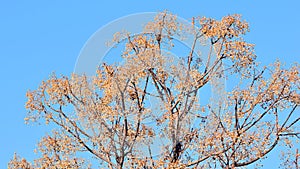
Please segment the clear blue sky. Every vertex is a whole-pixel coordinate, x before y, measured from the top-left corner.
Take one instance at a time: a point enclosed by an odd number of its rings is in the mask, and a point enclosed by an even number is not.
[[[46,79],[51,72],[68,75],[73,71],[76,60],[80,50],[91,35],[102,26],[113,20],[126,15],[141,12],[155,12],[167,9],[173,13],[184,18],[189,19],[194,16],[204,15],[209,17],[220,18],[225,15],[236,13],[242,14],[243,18],[249,22],[251,31],[245,38],[250,42],[256,44],[256,52],[258,56],[258,60],[266,64],[273,62],[278,58],[288,64],[300,61],[300,48],[299,44],[300,36],[300,2],[296,0],[284,1],[260,1],[250,2],[217,0],[213,1],[203,1],[199,0],[183,1],[170,0],[145,2],[135,0],[123,1],[100,1],[93,0],[89,1],[69,0],[34,1],[12,0],[0,2],[0,71],[1,77],[0,90],[1,94],[0,101],[1,110],[0,127],[0,168],[6,168],[7,163],[13,156],[13,152],[17,152],[22,156],[32,160],[35,146],[40,137],[44,135],[46,130],[43,126],[33,125],[25,125],[23,120],[26,114],[24,105],[26,101],[25,94],[28,89],[36,89],[42,80]],[[272,167],[273,163],[272,160],[265,162],[267,168]]]

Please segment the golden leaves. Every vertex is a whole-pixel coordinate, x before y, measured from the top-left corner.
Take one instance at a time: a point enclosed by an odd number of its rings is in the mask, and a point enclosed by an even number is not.
[[[252,44],[247,43],[243,41],[229,41],[224,43],[224,50],[221,54],[222,57],[226,57],[232,60],[234,63],[236,67],[247,68],[253,63],[256,58],[256,56],[254,53],[254,45]]]
[[[8,169],[33,169],[32,165],[25,159],[24,158],[20,159],[20,157],[15,153],[13,158],[8,164]]]
[[[235,15],[231,15],[224,17],[223,17],[221,21],[219,21],[209,18],[203,17],[199,19],[199,22],[202,27],[201,28],[201,32],[207,36],[208,37],[224,38],[226,37],[230,38],[237,37],[242,34],[245,34],[249,29],[248,23],[244,21],[241,21],[241,16],[236,14]]]
[[[175,60],[172,55],[162,52],[165,47],[171,46],[174,36],[184,36],[182,32],[192,33],[178,23],[175,16],[163,12],[152,22],[147,25],[144,32],[136,36],[131,36],[127,33],[120,33],[115,35],[114,43],[121,43],[119,39],[126,38],[125,43],[122,63],[113,65],[104,64],[99,67],[94,77],[73,74],[69,77],[52,75],[49,79],[43,82],[36,91],[28,91],[26,95],[28,99],[25,106],[30,111],[24,121],[35,120],[42,118],[47,123],[51,122],[58,126],[61,130],[46,136],[42,139],[38,146],[41,157],[35,161],[35,168],[82,168],[84,162],[76,157],[76,152],[87,152],[97,159],[107,167],[114,168],[143,168],[147,167],[158,168],[181,168],[192,167],[209,168],[212,164],[223,168],[245,166],[262,158],[269,152],[283,134],[290,134],[297,130],[293,126],[298,122],[289,117],[298,116],[293,112],[300,102],[299,91],[300,87],[299,66],[295,65],[290,69],[283,69],[279,61],[268,67],[269,74],[257,74],[258,66],[255,61],[254,46],[242,40],[241,36],[249,30],[247,22],[242,21],[239,15],[224,16],[220,21],[203,17],[198,20],[194,19],[192,25],[195,38],[195,45],[199,45],[198,40],[208,40],[211,51],[200,57],[208,57],[207,61],[195,59],[193,53],[199,52],[192,49],[182,58]],[[213,79],[219,75],[229,77],[232,70],[239,76],[247,75],[244,80],[250,85],[239,85],[228,93],[228,102],[222,103],[213,107],[211,103],[200,103],[199,90],[207,84],[213,85]],[[31,167],[27,161],[15,158],[11,164],[16,166],[23,165]],[[183,146],[175,159],[173,154],[178,142]],[[152,150],[161,149],[160,155],[153,155]],[[157,145],[160,140],[164,146],[152,148]],[[292,145],[290,137],[285,144]],[[204,95],[205,101],[211,99]],[[195,30],[198,23],[200,30]],[[290,107],[295,109],[289,112]],[[219,68],[227,65],[225,69]]]
[[[33,103],[34,101],[34,93],[33,93],[29,91],[27,91],[26,94],[27,99],[28,99],[25,105],[25,108],[28,109],[34,109],[34,107],[35,107]]]

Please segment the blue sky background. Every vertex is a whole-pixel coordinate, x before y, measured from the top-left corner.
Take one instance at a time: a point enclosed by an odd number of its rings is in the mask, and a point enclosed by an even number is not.
[[[24,105],[26,101],[25,94],[28,89],[36,89],[42,80],[47,79],[52,72],[68,75],[74,70],[75,63],[81,49],[90,36],[97,30],[109,22],[123,16],[139,12],[154,12],[161,11],[166,9],[175,14],[184,18],[189,19],[195,16],[205,16],[219,19],[225,15],[237,13],[242,14],[243,18],[250,23],[250,32],[246,37],[247,42],[256,43],[256,51],[259,61],[265,64],[273,62],[278,58],[287,64],[300,61],[300,48],[299,44],[300,36],[300,2],[296,0],[278,1],[260,1],[250,2],[217,0],[213,1],[180,1],[172,0],[144,2],[135,0],[125,1],[93,1],[65,0],[37,1],[30,0],[24,1],[13,0],[7,1],[1,0],[0,5],[0,82],[0,104],[1,108],[0,129],[0,168],[6,168],[7,162],[13,157],[13,153],[17,152],[22,156],[31,160],[34,156],[33,150],[39,138],[45,134],[46,127],[37,125],[25,125],[23,120],[26,115]],[[266,168],[275,167],[276,160],[269,160],[264,163]],[[271,156],[278,156],[274,152]]]

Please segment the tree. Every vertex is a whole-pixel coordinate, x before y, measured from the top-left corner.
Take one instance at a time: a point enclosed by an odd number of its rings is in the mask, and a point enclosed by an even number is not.
[[[165,12],[157,15],[153,22],[148,22],[143,33],[133,36],[125,32],[116,34],[113,44],[125,45],[122,55],[124,62],[119,64],[102,63],[99,67],[94,77],[73,74],[69,77],[52,75],[49,79],[43,82],[37,90],[27,92],[27,100],[26,107],[29,111],[26,121],[44,121],[57,126],[51,135],[45,136],[37,146],[41,156],[32,163],[15,155],[9,164],[9,168],[91,168],[90,163],[96,163],[97,167],[116,168],[231,168],[245,167],[251,164],[257,164],[276,147],[284,145],[292,151],[284,151],[289,157],[284,160],[285,166],[297,167],[299,154],[294,143],[300,139],[299,126],[300,117],[297,109],[300,103],[299,91],[300,87],[299,66],[296,64],[286,70],[279,61],[266,67],[260,66],[255,60],[254,45],[246,42],[241,38],[249,31],[247,22],[241,20],[240,15],[228,15],[219,20],[204,17],[192,18],[192,25],[180,25],[175,16]],[[222,103],[218,101],[201,104],[199,100],[200,90],[207,86],[213,86],[217,78],[235,78],[234,88],[226,90]],[[177,44],[173,41],[175,36],[184,38],[187,34],[193,35],[193,46],[180,59],[170,62],[170,55],[164,49],[171,49]],[[196,47],[205,44],[211,50],[202,56],[197,55]],[[82,154],[89,154],[93,161]]]

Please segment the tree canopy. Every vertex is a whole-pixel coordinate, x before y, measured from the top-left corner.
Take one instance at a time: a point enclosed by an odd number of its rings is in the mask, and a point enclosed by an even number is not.
[[[113,45],[122,45],[122,63],[101,63],[92,77],[84,75],[73,74],[69,76],[61,76],[51,75],[49,79],[42,82],[37,90],[28,91],[26,95],[28,99],[26,106],[29,112],[25,122],[34,122],[39,121],[56,126],[52,133],[45,136],[38,144],[37,153],[41,156],[32,162],[15,155],[8,165],[9,168],[91,168],[96,167],[111,168],[143,168],[147,169],[162,168],[231,168],[246,167],[252,164],[259,164],[275,147],[284,146],[282,159],[284,167],[299,168],[299,155],[296,144],[300,137],[299,122],[300,86],[299,65],[295,64],[286,69],[279,60],[267,66],[262,66],[256,62],[256,55],[254,51],[254,45],[243,40],[243,36],[249,31],[249,24],[242,20],[239,14],[226,16],[219,20],[203,17],[193,17],[190,24],[179,23],[176,16],[164,11],[146,25],[143,32],[137,35],[132,35],[127,32],[119,32],[112,39]],[[192,44],[185,54],[182,50],[177,58],[171,53],[166,51],[176,47],[178,37],[184,39],[188,35],[193,37]],[[236,79],[230,82],[233,87],[213,90],[219,98],[202,95],[201,90],[218,86],[219,79]],[[208,52],[203,52],[201,46],[207,48]],[[210,100],[203,103],[199,100]]]

